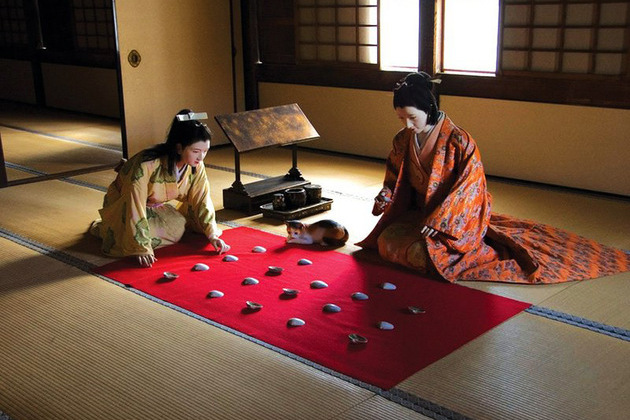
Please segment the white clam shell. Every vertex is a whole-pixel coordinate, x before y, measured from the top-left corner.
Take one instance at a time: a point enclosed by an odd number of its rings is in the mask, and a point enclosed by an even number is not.
[[[327,288],[328,286],[328,284],[321,280],[315,280],[310,283],[310,287],[314,289],[320,289]]]
[[[333,313],[337,313],[341,311],[341,309],[338,305],[330,303],[323,305],[323,310],[324,312]]]
[[[396,285],[392,283],[386,282],[379,284],[379,287],[384,290],[394,290],[396,289]]]
[[[423,314],[427,312],[422,308],[414,306],[408,306],[408,308],[407,308],[410,313],[415,315],[419,314]]]
[[[219,298],[224,296],[224,293],[218,290],[211,290],[207,295],[207,297],[212,298]]]
[[[195,271],[204,271],[209,270],[209,266],[203,263],[198,263],[194,265],[192,269]]]
[[[255,278],[251,277],[247,277],[243,279],[242,284],[245,285],[254,285],[259,284],[259,280]]]
[[[312,261],[303,258],[303,259],[298,260],[297,264],[300,265],[309,265],[313,264]]]
[[[369,340],[365,337],[355,333],[351,333],[353,334],[349,334],[348,337],[351,343],[354,344],[366,344],[368,341]]]
[[[351,295],[352,299],[357,300],[368,300],[369,298],[370,297],[366,294],[362,292],[356,292]]]
[[[252,252],[257,253],[265,253],[267,251],[266,248],[265,248],[261,246],[255,246],[254,248],[253,246]]]
[[[237,257],[233,255],[227,255],[223,257],[223,261],[228,262],[232,262],[240,260]]]
[[[295,289],[287,288],[283,288],[283,294],[289,296],[297,296],[297,295],[299,292],[299,290]]]
[[[377,325],[379,329],[384,330],[392,330],[394,329],[394,325],[388,322],[384,321],[380,321]]]
[[[246,306],[251,310],[259,310],[263,308],[263,305],[252,301],[246,301]]]
[[[287,323],[288,326],[294,327],[301,326],[305,325],[306,322],[303,320],[299,318],[290,318]]]
[[[171,280],[173,280],[179,277],[179,275],[175,273],[166,271],[166,272],[163,273],[163,278]]]

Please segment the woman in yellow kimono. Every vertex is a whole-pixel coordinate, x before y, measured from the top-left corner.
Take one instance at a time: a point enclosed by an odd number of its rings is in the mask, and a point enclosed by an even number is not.
[[[383,259],[453,282],[457,280],[479,280],[524,283],[553,283],[594,278],[630,270],[630,253],[610,247],[551,226],[491,213],[491,196],[487,190],[485,175],[478,148],[470,134],[457,126],[438,108],[432,89],[432,80],[427,73],[411,73],[395,86],[393,103],[397,115],[405,127],[394,137],[392,149],[386,163],[386,173],[383,187],[375,199],[373,215],[383,215],[369,236],[356,245],[377,250]]]
[[[155,260],[154,249],[178,242],[187,227],[205,235],[219,254],[228,251],[231,247],[218,237],[223,233],[217,226],[204,161],[210,146],[211,133],[208,126],[198,121],[199,117],[207,118],[206,114],[197,114],[187,109],[179,112],[173,120],[165,142],[136,154],[122,165],[115,180],[110,185],[103,201],[103,208],[99,210],[101,218],[93,222],[89,232],[103,239],[102,250],[106,255],[114,257],[135,256],[142,267],[150,267]]]

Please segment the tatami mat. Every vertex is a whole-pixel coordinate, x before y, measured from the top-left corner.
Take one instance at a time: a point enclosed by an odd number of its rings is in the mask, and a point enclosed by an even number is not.
[[[373,159],[355,158],[354,164],[348,166],[348,158],[311,150],[299,148],[298,153],[298,160],[297,165],[304,178],[315,184],[319,184],[323,187],[332,190],[350,190],[356,193],[358,188],[372,187],[375,183],[381,183],[384,175],[383,170],[383,162]],[[288,172],[292,165],[292,148],[269,148],[241,154],[240,160],[241,171],[272,176],[283,175]],[[234,153],[231,146],[223,146],[210,151],[205,161],[210,164],[234,169]],[[379,185],[374,192],[369,192],[370,196],[375,195],[381,187]]]
[[[79,182],[84,183],[90,186],[94,189],[98,189],[102,190],[104,194],[111,182],[115,179],[116,173],[112,168],[104,170],[78,175],[71,177],[72,180]]]
[[[558,311],[575,315],[599,323],[622,328],[630,331],[630,272],[590,281],[580,282],[564,292],[556,295],[540,303],[544,307]],[[628,371],[628,378],[630,381],[630,371]]]
[[[504,181],[494,181],[490,179],[489,188],[494,196],[493,205],[493,211],[507,214],[548,224],[574,232],[608,245],[624,249],[630,249],[630,197],[623,199],[587,193],[578,193],[571,191],[548,187],[538,187],[517,184]]]
[[[0,302],[2,306],[0,328],[0,410],[17,419],[138,419],[163,417],[189,419],[408,419],[441,418],[435,413],[422,416],[386,392],[375,392],[310,367],[248,340],[191,317],[80,270],[73,262],[50,258],[67,255],[87,264],[102,265],[112,260],[101,255],[99,241],[86,233],[89,225],[98,215],[104,192],[116,173],[110,170],[75,176],[67,180],[47,180],[0,189],[0,229],[14,240],[0,238]],[[597,419],[622,418],[630,409],[625,395],[630,395],[630,349],[628,341],[525,312],[513,318],[404,381],[394,390],[477,419]],[[493,210],[562,227],[613,246],[630,249],[630,200],[489,180],[494,199]],[[353,244],[369,232],[378,219],[371,215],[372,198],[382,183],[383,162],[300,150],[297,163],[307,180],[321,185],[334,201],[331,211],[307,217],[306,222],[330,217],[347,225],[352,239],[338,251],[348,253],[358,250]],[[630,272],[607,278],[567,284],[534,286],[471,282],[461,284],[615,327],[630,329]],[[231,147],[212,148],[206,160],[213,198],[222,227],[248,226],[283,235],[283,221],[223,209],[222,191],[234,182],[234,155]],[[243,183],[284,174],[291,166],[291,149],[269,149],[242,156]],[[78,151],[57,154],[59,161],[35,154],[39,170],[49,172],[75,156],[84,163],[84,156]],[[23,170],[8,168],[11,177],[25,176]],[[29,248],[28,243],[41,244],[45,254]]]
[[[53,174],[60,173],[105,165],[115,165],[122,156],[121,152],[66,141],[33,134],[0,126],[0,130],[5,160],[10,163],[28,168],[47,174]]]
[[[118,119],[103,117],[47,108],[41,108],[36,106],[3,101],[0,101],[0,124],[18,129],[26,132],[47,134],[51,136],[64,137],[75,140],[91,142],[115,149],[122,150],[122,139],[120,123]]]
[[[30,173],[23,170],[13,168],[15,167],[6,167],[7,177],[10,180],[20,180],[30,178],[34,176],[34,175]]]
[[[529,314],[521,314],[492,330],[400,384],[399,388],[478,419],[624,419],[630,411],[630,384],[627,377],[630,370],[630,347],[627,342]]]
[[[103,192],[57,180],[49,180],[0,189],[0,214],[2,214],[0,226],[8,231],[65,252],[94,264],[103,264],[112,260],[100,254],[100,245],[96,239],[88,234],[88,229],[91,223],[98,215],[98,210],[102,205]]]
[[[0,287],[0,300],[3,310],[0,339],[3,343],[0,360],[1,391],[0,407],[16,419],[118,419],[193,418],[232,419],[238,418],[283,419],[331,419],[370,397],[369,392],[282,356],[270,350],[182,314],[95,277],[0,238],[0,265],[10,281],[3,281]]]
[[[333,418],[332,420],[418,420],[426,420],[432,418],[410,410],[395,403],[378,396],[374,396],[365,401],[353,407],[347,411]]]

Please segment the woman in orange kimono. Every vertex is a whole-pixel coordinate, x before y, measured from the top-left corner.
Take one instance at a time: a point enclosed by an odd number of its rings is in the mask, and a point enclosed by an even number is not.
[[[211,131],[197,119],[208,116],[204,113],[197,114],[188,109],[180,111],[174,118],[165,142],[140,152],[125,162],[118,171],[118,175],[109,187],[103,201],[103,208],[99,210],[101,217],[92,223],[90,232],[103,240],[102,249],[104,254],[114,257],[135,256],[142,267],[151,267],[155,260],[154,249],[178,242],[187,228],[205,235],[212,246],[220,253],[227,252],[231,247],[218,237],[223,233],[217,226],[214,207],[210,195],[210,189],[204,165],[204,159],[210,147]]]
[[[478,148],[470,134],[457,126],[438,108],[432,89],[432,80],[427,73],[411,73],[398,83],[394,91],[394,110],[405,127],[394,137],[392,150],[387,160],[384,186],[375,199],[373,214],[382,216],[369,236],[356,245],[377,250],[383,259],[411,268],[425,274],[454,282],[458,280],[478,280],[523,283],[553,283],[594,278],[630,270],[630,253],[604,245],[569,232],[543,224],[491,213],[491,197],[487,189],[485,175]]]

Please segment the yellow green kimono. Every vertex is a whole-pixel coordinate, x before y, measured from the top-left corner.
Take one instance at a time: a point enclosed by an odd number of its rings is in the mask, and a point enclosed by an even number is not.
[[[194,174],[189,164],[178,182],[175,174],[168,174],[167,157],[142,162],[142,153],[138,153],[124,164],[104,197],[103,208],[99,210],[101,218],[94,222],[90,231],[103,240],[102,250],[107,256],[117,257],[153,254],[153,249],[178,242],[181,238],[186,227],[204,234],[207,238],[218,237],[222,233],[216,224],[215,214],[206,173],[203,163],[198,165]]]

